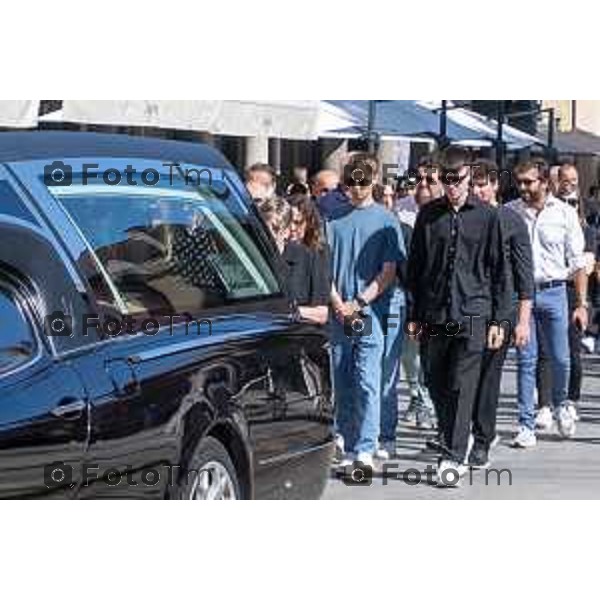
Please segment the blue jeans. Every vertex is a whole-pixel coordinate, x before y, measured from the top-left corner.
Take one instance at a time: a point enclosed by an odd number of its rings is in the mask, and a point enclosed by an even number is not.
[[[368,335],[347,336],[342,325],[333,318],[331,324],[331,336],[337,432],[343,437],[345,451],[352,454],[365,453],[373,454],[377,447],[380,429],[381,383],[382,379],[382,362],[384,351],[384,338],[380,320],[373,316],[373,310],[369,308],[366,311],[370,318],[372,332]]]
[[[382,443],[395,442],[398,419],[398,397],[397,390],[400,373],[400,357],[402,353],[403,333],[403,328],[405,316],[404,293],[400,290],[395,290],[388,305],[385,309],[379,308],[384,337],[384,349],[382,361],[381,393],[380,438]]]
[[[530,341],[526,346],[518,351],[518,394],[519,424],[533,430],[535,426],[535,409],[534,394],[536,387],[536,373],[538,357],[538,337],[536,333],[536,325],[544,330],[544,336],[545,350],[550,360],[553,384],[552,395],[553,406],[557,408],[565,404],[567,397],[568,384],[570,372],[570,360],[568,331],[569,323],[569,313],[565,285],[536,292],[534,302],[530,327]]]

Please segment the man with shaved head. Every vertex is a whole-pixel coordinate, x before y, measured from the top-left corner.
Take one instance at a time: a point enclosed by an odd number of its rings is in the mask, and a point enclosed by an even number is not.
[[[579,179],[577,169],[573,164],[565,163],[558,168],[558,173],[557,196],[564,201],[568,203],[579,210]]]
[[[339,185],[340,179],[339,174],[332,170],[325,169],[320,171],[313,177],[312,184],[312,193],[317,198],[325,193],[335,189]]]

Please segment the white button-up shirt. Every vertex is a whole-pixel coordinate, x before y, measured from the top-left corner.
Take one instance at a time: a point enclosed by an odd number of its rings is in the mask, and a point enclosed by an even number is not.
[[[539,213],[528,205],[523,199],[518,199],[505,205],[516,211],[524,220],[527,226],[532,246],[534,269],[534,277],[536,284],[557,280],[567,280],[572,274],[586,266],[585,245],[584,235],[576,209],[552,195],[548,195],[544,207]]]

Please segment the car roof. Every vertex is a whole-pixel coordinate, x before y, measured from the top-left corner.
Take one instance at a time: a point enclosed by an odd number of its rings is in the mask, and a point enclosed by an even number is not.
[[[18,162],[34,160],[85,157],[101,157],[105,156],[125,158],[130,157],[201,165],[211,168],[232,168],[226,159],[215,149],[205,144],[117,134],[61,131],[0,132],[0,163]]]

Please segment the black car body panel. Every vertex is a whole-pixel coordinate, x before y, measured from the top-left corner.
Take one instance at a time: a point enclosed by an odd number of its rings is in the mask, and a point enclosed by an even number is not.
[[[233,460],[245,498],[292,498],[319,497],[327,480],[332,450],[332,402],[328,340],[322,327],[290,320],[277,269],[279,260],[235,173],[219,153],[204,145],[95,134],[35,132],[0,135],[0,353],[0,419],[0,497],[165,498],[177,496],[178,482],[199,441],[211,435],[223,443]],[[221,202],[218,196],[194,197],[190,190],[155,189],[141,192],[107,187],[86,188],[79,179],[70,190],[51,190],[42,178],[44,165],[70,161],[76,178],[86,160],[103,166],[133,161],[148,166],[171,162],[208,169],[230,196]],[[194,282],[205,276],[218,291],[196,294],[185,270],[173,271],[161,252],[188,228],[189,208],[203,206],[199,221],[214,238],[208,254],[227,277],[218,281],[211,273],[194,273]],[[101,323],[118,316],[123,305],[162,323],[155,336],[140,332],[109,335],[100,327],[83,328],[87,314]],[[209,320],[209,333],[182,321],[165,328],[159,308],[197,302],[201,309],[193,318]],[[58,311],[71,317],[68,335],[49,335],[49,317]],[[62,484],[47,481],[52,464],[66,463],[72,469]],[[102,227],[116,207],[123,211],[123,234],[114,226]],[[230,247],[251,257],[240,261]],[[158,482],[147,478],[158,472]]]

